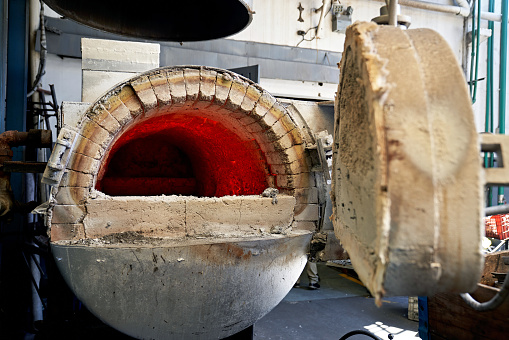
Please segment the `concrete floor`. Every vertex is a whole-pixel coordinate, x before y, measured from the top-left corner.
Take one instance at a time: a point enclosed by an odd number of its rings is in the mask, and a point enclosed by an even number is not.
[[[338,339],[350,331],[361,329],[368,330],[384,339],[388,339],[388,334],[392,333],[396,340],[412,339],[418,340],[418,322],[408,320],[408,297],[398,297],[384,298],[382,307],[378,308],[363,285],[359,282],[336,268],[329,267],[324,264],[318,264],[321,288],[317,290],[307,290],[308,279],[304,273],[301,277],[301,288],[293,288],[280,304],[267,315],[255,324],[254,331],[254,340],[260,340],[264,339],[319,340]],[[354,340],[371,339],[364,335],[355,335],[348,339]]]

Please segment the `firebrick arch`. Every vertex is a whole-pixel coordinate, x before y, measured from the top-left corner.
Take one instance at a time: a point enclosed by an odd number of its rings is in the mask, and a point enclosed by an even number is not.
[[[91,105],[78,124],[78,136],[55,202],[79,214],[79,210],[94,188],[101,192],[101,182],[107,171],[107,165],[117,145],[130,134],[138,133],[153,122],[152,129],[161,121],[190,117],[216,123],[238,140],[248,151],[258,159],[265,178],[264,186],[257,185],[253,191],[237,194],[260,194],[265,186],[278,188],[281,193],[295,196],[297,200],[295,215],[299,214],[308,202],[309,188],[313,186],[313,176],[301,133],[293,118],[283,105],[257,84],[230,71],[207,67],[185,66],[181,67],[164,67],[141,74],[116,86]],[[227,188],[221,192],[210,191],[204,196],[238,195]]]

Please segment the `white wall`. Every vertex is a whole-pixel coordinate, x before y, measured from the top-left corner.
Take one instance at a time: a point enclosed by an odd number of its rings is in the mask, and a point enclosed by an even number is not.
[[[228,39],[245,40],[290,46],[295,46],[301,41],[301,37],[295,33],[299,30],[306,30],[317,25],[320,14],[313,11],[322,5],[322,0],[281,1],[261,0],[254,0],[255,15],[252,24],[243,31]],[[410,29],[423,28],[429,28],[439,32],[450,45],[465,73],[466,77],[469,77],[471,45],[465,45],[464,32],[470,30],[471,20],[458,15],[430,11],[403,6],[400,13],[411,17],[411,23]],[[328,50],[343,52],[344,34],[331,32],[331,13],[326,16],[320,35],[320,39],[300,42],[299,47]],[[379,9],[385,3],[375,0],[344,0],[340,2],[345,6],[353,6],[353,21],[368,21],[379,15]],[[494,97],[495,127],[498,127],[499,74],[500,34],[500,23],[495,23],[494,33],[495,37],[494,86]],[[486,80],[478,82],[477,101],[473,106],[476,124],[478,131],[484,131],[485,117],[485,110]],[[478,79],[486,78],[487,41],[480,44],[480,49]],[[424,2],[437,3],[447,5],[457,5],[454,0],[423,0]],[[297,21],[299,14],[297,7],[300,2],[305,9],[302,13],[303,23]],[[496,1],[495,12],[501,13],[501,1]],[[488,1],[482,1],[483,11],[488,11]],[[306,38],[310,39],[315,35],[311,29]],[[482,20],[482,27],[487,28],[488,21]],[[267,81],[272,87],[274,81]]]
[[[297,35],[298,30],[307,30],[318,25],[320,14],[313,11],[322,5],[322,0],[287,0],[283,1],[263,0],[254,0],[253,8],[255,12],[251,25],[243,31],[228,38],[233,40],[248,41],[296,47],[299,43],[299,47],[342,52],[344,43],[344,34],[332,31],[332,13],[326,15],[320,33],[320,38],[301,42],[301,36]],[[466,21],[462,16],[451,14],[434,12],[402,6],[401,13],[411,17],[411,29],[420,28],[431,28],[440,33],[449,44],[468,76],[470,47],[465,45],[464,38],[464,29],[470,25],[470,20]],[[79,101],[81,92],[81,63],[79,59],[62,58],[49,54],[46,74],[43,78],[44,87],[48,88],[47,84],[54,83],[56,87],[58,100]],[[321,86],[317,83],[292,82],[287,80],[266,78],[261,80],[262,86],[266,86],[268,90],[276,94],[290,92],[295,92],[296,97],[301,97],[308,92],[314,94],[309,97],[323,97],[328,98],[334,95],[334,84],[325,84]],[[379,15],[379,9],[385,3],[377,0],[342,0],[343,6],[353,6],[353,21],[368,21]],[[484,130],[485,94],[486,81],[480,81],[476,101],[474,107],[478,131]],[[481,49],[478,78],[486,77],[486,42],[482,42]],[[499,56],[499,24],[495,24],[495,55]],[[423,0],[423,1],[455,6],[454,0]],[[495,87],[498,87],[498,56],[495,62]],[[298,6],[300,2],[304,8],[302,15],[304,22],[298,22],[299,14]],[[315,34],[312,28],[305,37],[310,40]],[[496,88],[495,109],[498,110],[498,91]],[[52,14],[50,9],[46,7],[46,15],[58,16],[58,14]],[[496,12],[500,13],[500,2],[497,1]],[[483,8],[487,10],[487,1],[483,1]],[[482,21],[483,28],[487,26],[487,21]]]
[[[263,0],[254,0],[254,13],[252,24],[241,32],[228,38],[233,40],[252,41],[272,44],[342,52],[344,47],[345,34],[332,31],[332,13],[328,13],[325,17],[321,29],[318,33],[319,38],[315,38],[315,28],[319,24],[320,12],[316,13],[314,11],[322,6],[322,0],[279,1]],[[460,64],[464,63],[464,57],[465,53],[463,40],[464,34],[464,18],[453,14],[435,12],[409,7],[401,6],[401,14],[411,17],[411,29],[420,28],[429,28],[439,32],[450,45]],[[319,98],[332,99],[335,94],[334,84],[325,84],[321,87],[316,83],[293,82],[284,80],[266,79],[261,78],[261,85],[266,86],[269,91],[286,96],[291,91],[296,98],[305,97],[304,93],[309,93],[308,98]],[[385,3],[380,1],[372,0],[348,0],[340,2],[345,8],[349,6],[353,7],[352,21],[369,21],[380,15],[380,9]],[[452,0],[434,0],[429,2],[449,5],[453,5]],[[296,32],[300,30],[309,31],[305,38],[312,41],[303,40]],[[299,2],[304,8],[302,15],[303,22],[298,22],[299,14],[298,8]],[[326,12],[330,9],[331,1],[327,1]]]
[[[81,101],[81,83],[82,85],[81,59],[73,58],[63,58],[53,54],[48,53],[46,59],[46,70],[45,74],[42,78],[42,87],[49,90],[49,84],[54,84],[57,98],[60,104],[63,101],[74,101],[78,102]]]
[[[240,33],[230,37],[230,39],[253,41],[280,45],[295,46],[301,41],[301,36],[297,35],[297,30],[307,30],[318,25],[320,14],[313,11],[322,6],[322,0],[279,1],[267,0],[254,0],[254,9],[256,13],[250,26]],[[401,13],[411,17],[412,21],[410,28],[431,28],[441,33],[451,46],[460,59],[462,55],[463,17],[450,14],[433,12],[402,6]],[[304,40],[298,47],[328,50],[342,52],[344,43],[344,34],[332,32],[332,15],[330,12],[325,18],[319,37],[309,42]],[[385,3],[374,0],[347,0],[340,3],[346,7],[352,6],[353,10],[352,21],[369,21],[379,15],[379,9]],[[300,2],[305,9],[302,14],[303,22],[298,22],[299,14],[298,6]],[[437,3],[452,5],[452,0],[432,0]],[[314,36],[313,29],[306,35],[306,39],[310,39]]]

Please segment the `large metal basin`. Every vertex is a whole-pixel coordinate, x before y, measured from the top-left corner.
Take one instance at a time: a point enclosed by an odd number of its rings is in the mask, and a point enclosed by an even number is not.
[[[156,243],[106,244],[88,240],[88,245],[74,244],[67,241],[52,242],[52,250],[57,264],[66,281],[78,297],[92,313],[111,326],[133,337],[144,339],[220,339],[236,333],[250,326],[276,306],[290,290],[300,274],[306,262],[306,254],[312,233],[294,230],[290,235],[276,235],[238,239],[197,239],[181,241],[159,239]]]

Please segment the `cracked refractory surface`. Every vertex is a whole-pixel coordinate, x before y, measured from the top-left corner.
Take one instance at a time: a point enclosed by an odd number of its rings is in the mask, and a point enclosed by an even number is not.
[[[429,296],[439,291],[464,292],[474,288],[480,275],[482,266],[480,221],[482,209],[482,183],[478,143],[469,96],[461,70],[449,46],[436,32],[426,29],[405,30],[368,23],[356,23],[347,30],[336,109],[332,197],[335,232],[349,254],[357,273],[378,301],[384,294]]]

